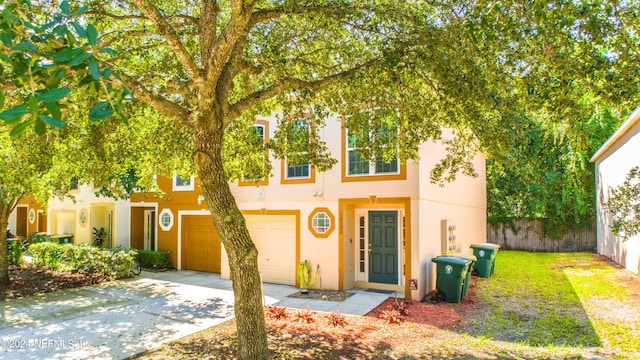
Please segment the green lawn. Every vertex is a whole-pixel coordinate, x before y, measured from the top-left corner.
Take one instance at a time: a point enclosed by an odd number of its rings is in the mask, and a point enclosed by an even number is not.
[[[496,259],[496,272],[491,279],[475,279],[476,293],[486,305],[469,324],[468,333],[475,337],[512,342],[537,347],[570,347],[575,348],[600,347],[621,358],[640,356],[640,312],[639,294],[633,292],[627,282],[638,281],[637,277],[592,254],[582,253],[534,253],[510,251],[500,251]]]

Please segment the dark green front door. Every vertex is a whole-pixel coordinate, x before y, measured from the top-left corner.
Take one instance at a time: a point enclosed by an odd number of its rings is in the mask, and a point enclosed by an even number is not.
[[[395,211],[369,211],[369,282],[381,283],[398,284],[398,213]]]

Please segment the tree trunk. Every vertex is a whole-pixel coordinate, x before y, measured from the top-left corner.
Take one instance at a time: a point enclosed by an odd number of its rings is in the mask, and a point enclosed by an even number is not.
[[[0,201],[0,284],[9,284],[10,282],[9,274],[8,269],[8,263],[7,250],[6,239],[8,223],[9,213],[10,206]]]
[[[197,133],[193,160],[205,199],[212,214],[213,222],[224,245],[228,256],[234,292],[234,309],[237,326],[237,358],[242,359],[266,359],[268,355],[267,336],[263,309],[260,277],[257,262],[258,253],[249,233],[243,216],[238,208],[225,177],[222,155],[223,130],[214,131],[208,130]]]

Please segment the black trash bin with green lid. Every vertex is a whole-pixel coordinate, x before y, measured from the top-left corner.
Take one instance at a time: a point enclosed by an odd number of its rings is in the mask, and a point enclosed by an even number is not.
[[[453,303],[457,303],[461,301],[463,294],[466,276],[472,262],[471,260],[452,256],[439,256],[431,260],[437,265],[437,271],[436,288],[438,292],[438,298],[447,302]]]
[[[473,244],[469,247],[474,250],[472,251],[478,260],[475,266],[473,274],[484,278],[488,278],[494,273],[495,263],[495,259],[500,246],[495,244],[487,243],[483,244]]]
[[[462,297],[466,296],[468,293],[469,288],[470,284],[470,278],[476,262],[477,262],[477,257],[473,255],[462,253],[447,253],[446,256],[450,256],[462,258],[469,260],[471,260],[471,265],[470,263],[469,268],[466,274],[465,282],[464,283]]]

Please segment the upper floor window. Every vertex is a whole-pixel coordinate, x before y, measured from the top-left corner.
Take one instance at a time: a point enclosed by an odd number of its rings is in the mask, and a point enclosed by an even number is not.
[[[315,182],[315,171],[308,160],[309,153],[311,149],[311,133],[313,124],[311,120],[307,118],[298,118],[287,122],[287,128],[285,132],[285,145],[287,149],[287,156],[282,162],[282,177],[281,181],[283,184],[292,183],[304,183]]]
[[[245,186],[268,185],[267,166],[268,156],[268,152],[265,148],[265,150],[255,154],[248,155],[240,159],[242,170],[242,175],[238,185]],[[252,135],[246,141],[251,142],[251,146],[255,148],[264,148],[266,143],[268,140],[268,122],[263,120],[256,120],[252,127]]]
[[[382,120],[370,125],[353,130],[344,128],[343,132],[344,150],[344,159],[342,169],[343,173],[342,182],[354,181],[397,180],[406,179],[406,166],[400,163],[397,153],[396,145],[399,133],[396,116],[389,116]],[[375,152],[376,156],[367,157],[366,154]]]
[[[79,188],[79,179],[76,177],[72,177],[70,181],[70,190],[78,190]]]
[[[173,178],[173,191],[192,191],[194,190],[194,186],[195,180],[194,176],[188,177],[183,177],[180,175],[175,175]]]
[[[347,130],[347,172],[349,176],[389,174],[399,174],[399,162],[397,157],[388,159],[378,156],[373,161],[362,157],[359,152],[362,144],[374,141],[382,142],[387,140],[389,133],[393,129],[378,128],[372,132],[362,133],[363,134],[351,133]],[[385,147],[385,145],[377,145]]]

